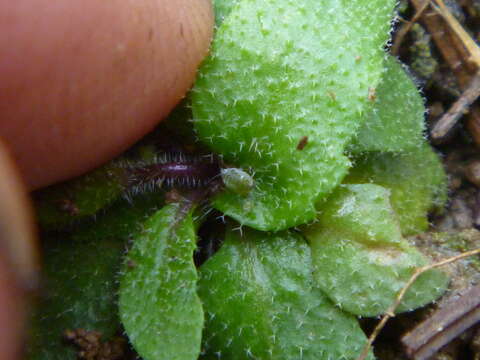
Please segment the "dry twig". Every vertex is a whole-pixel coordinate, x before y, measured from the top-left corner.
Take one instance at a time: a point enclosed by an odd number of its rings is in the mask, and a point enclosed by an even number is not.
[[[455,126],[460,118],[467,112],[470,106],[480,95],[480,73],[477,73],[467,88],[457,100],[450,108],[438,121],[433,127],[431,131],[431,136],[433,141],[436,142],[440,141],[446,138],[447,136]]]
[[[428,9],[423,12],[422,19],[423,22],[443,57],[448,65],[452,70],[457,78],[461,87],[462,87],[468,84],[472,73],[476,73],[476,69],[467,68],[466,66],[462,66],[468,57],[468,54],[465,49],[466,49],[458,39],[454,32],[451,30],[450,25],[439,13],[439,12],[433,9]],[[411,0],[412,3],[417,11],[421,10],[425,3],[429,4],[431,0]],[[447,12],[448,10],[443,11]]]
[[[456,77],[461,89],[465,90],[472,81],[472,77],[476,75],[479,69],[477,64],[480,64],[480,50],[474,41],[451,14],[446,7],[442,0],[410,0],[417,11],[421,10],[425,4],[435,2],[434,8],[423,12],[422,20],[432,37],[435,43],[446,62]],[[471,106],[467,120],[467,126],[477,145],[480,145],[480,106],[474,104]]]
[[[371,347],[381,330],[382,330],[389,319],[395,316],[395,310],[397,309],[406,293],[411,286],[420,275],[429,270],[443,266],[464,258],[480,254],[480,248],[478,249],[472,250],[458,255],[432,264],[417,268],[397,296],[393,304],[386,311],[370,336],[362,352],[356,360],[363,360],[367,357]]]
[[[432,0],[438,5],[434,7],[437,11],[445,20],[453,32],[461,42],[465,48],[469,56],[466,60],[475,65],[478,70],[480,67],[480,48],[457,20],[450,12],[447,8],[442,0]]]
[[[414,329],[402,338],[402,342],[406,348],[407,355],[416,360],[425,360],[429,358],[437,352],[441,348],[457,337],[480,320],[480,285],[477,285],[464,294],[459,298],[452,301]]]
[[[396,34],[393,44],[390,51],[394,56],[398,55],[399,50],[404,38],[413,26],[423,14],[430,4],[428,1],[422,5],[420,9],[418,9],[412,19],[406,23],[402,25],[402,26],[398,31]]]

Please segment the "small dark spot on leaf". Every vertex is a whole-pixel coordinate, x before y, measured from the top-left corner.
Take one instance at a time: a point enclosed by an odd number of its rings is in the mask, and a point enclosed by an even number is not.
[[[297,150],[303,150],[308,143],[308,136],[303,136],[300,140],[297,145]]]
[[[327,95],[334,101],[336,100],[336,94],[332,91],[328,90],[330,91],[327,91]]]
[[[374,88],[370,87],[368,90],[368,100],[372,102],[374,102],[376,99],[376,88]]]

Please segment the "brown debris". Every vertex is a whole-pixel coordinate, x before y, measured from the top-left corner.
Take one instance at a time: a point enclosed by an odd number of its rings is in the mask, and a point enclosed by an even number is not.
[[[444,270],[448,275],[450,279],[449,291],[432,306],[420,309],[412,313],[402,315],[411,319],[403,328],[396,332],[395,336],[403,332],[411,331],[421,323],[426,321],[437,312],[449,307],[456,301],[463,298],[465,293],[480,283],[480,258],[478,255],[473,257],[468,258],[449,264]],[[473,229],[468,230],[436,233],[426,233],[410,238],[422,252],[436,261],[440,258],[454,256],[462,253],[467,249],[476,248],[480,248],[480,231]],[[474,360],[470,355],[472,350],[470,349],[473,336],[475,332],[475,325],[464,332],[439,350],[431,359],[434,360]],[[406,356],[403,351],[398,359],[406,360]]]
[[[125,359],[128,348],[127,340],[122,337],[116,337],[109,341],[105,342],[101,341],[102,333],[95,331],[88,331],[84,329],[76,329],[74,330],[66,330],[64,334],[65,339],[72,344],[78,349],[77,355],[79,360],[120,360]]]
[[[62,199],[57,202],[58,208],[61,211],[73,216],[79,215],[80,211],[78,207],[75,203],[75,202],[69,199]]]
[[[428,11],[424,9],[426,3],[432,4],[432,0],[410,0],[417,12],[423,11],[422,19],[444,59],[457,78],[458,83],[461,89],[466,90],[479,69],[480,61],[480,52],[478,47],[470,36],[465,32],[461,26],[448,11],[442,1],[436,0],[438,7],[429,6]],[[470,106],[469,113],[467,117],[467,127],[471,134],[477,145],[480,145],[480,106],[475,104]],[[440,141],[439,137],[436,141]]]
[[[437,101],[431,105],[429,106],[428,113],[428,119],[429,121],[442,115],[444,112],[443,104],[441,102]]]
[[[432,6],[442,17],[448,25],[449,29],[455,36],[453,37],[454,43],[457,49],[462,55],[462,60],[478,70],[480,67],[480,49],[476,43],[459,22],[452,14],[444,3],[444,0],[433,0],[431,2]]]
[[[447,257],[456,256],[468,249],[476,248],[480,248],[480,231],[472,228],[460,231],[456,230],[447,232],[432,232],[416,235],[410,239],[422,252],[434,261]],[[455,262],[443,268],[450,278],[449,292],[435,303],[437,308],[442,308],[448,304],[452,299],[460,297],[464,291],[480,283],[480,257],[476,256]],[[413,325],[406,328],[411,329]],[[430,317],[431,313],[426,315]]]
[[[165,202],[166,204],[177,203],[182,201],[183,197],[177,189],[173,188],[165,194]]]
[[[473,223],[475,227],[475,228],[479,229],[480,227],[480,191],[476,193],[475,200],[475,204],[473,212]]]
[[[393,44],[390,50],[391,54],[397,56],[404,38],[411,29],[413,25],[417,22],[429,5],[427,0],[416,12],[412,19],[409,21],[404,23],[397,32],[393,41]]]
[[[472,161],[468,164],[467,165],[465,169],[465,175],[468,180],[472,183],[478,187],[480,187],[480,160],[477,159]]]
[[[377,97],[376,92],[376,88],[370,87],[368,90],[368,100],[371,102],[375,102],[375,101]]]
[[[456,229],[460,230],[472,228],[473,224],[473,214],[471,208],[464,197],[460,196],[463,194],[459,194],[459,196],[454,197],[451,203],[451,212],[453,220],[455,224]]]
[[[460,334],[480,321],[480,286],[476,286],[464,294],[459,298],[452,301],[449,305],[444,307],[436,312],[429,318],[403,337],[402,342],[406,348],[406,352],[410,358],[417,360],[425,360],[431,357],[441,348],[459,336]]]
[[[470,346],[473,353],[473,360],[480,360],[480,326],[478,327],[477,327],[476,331],[470,343]]]
[[[431,137],[434,142],[440,142],[446,138],[449,135],[456,125],[459,119],[466,113],[467,113],[469,108],[472,104],[480,95],[480,74],[476,74],[466,89],[458,99],[451,107],[438,121],[433,127],[431,131]]]
[[[467,127],[474,140],[477,145],[480,145],[480,107],[477,105],[478,106],[474,106],[470,109],[470,113],[467,119]]]
[[[308,136],[303,136],[299,141],[299,143],[297,145],[297,150],[303,150],[308,143]]]

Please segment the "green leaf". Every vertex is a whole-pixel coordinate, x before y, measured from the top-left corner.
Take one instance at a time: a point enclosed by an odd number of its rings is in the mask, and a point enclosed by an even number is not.
[[[31,338],[28,344],[28,360],[57,360],[76,359],[74,348],[63,343],[62,336],[65,330],[80,328],[102,332],[105,341],[120,328],[117,312],[117,282],[116,275],[120,267],[125,241],[138,233],[148,214],[153,212],[163,201],[162,194],[150,195],[139,197],[132,203],[125,201],[118,201],[105,213],[92,220],[74,226],[69,234],[48,234],[43,241],[45,296],[41,297],[33,312],[31,328]]]
[[[79,224],[71,228],[71,239],[87,241],[87,240],[100,241],[103,239],[115,239],[124,241],[129,240],[138,235],[141,230],[144,223],[150,216],[164,206],[164,194],[160,192],[158,193],[150,193],[137,196],[130,201],[123,199],[114,202],[108,210],[97,215],[94,219],[90,219]]]
[[[85,175],[60,184],[56,184],[38,191],[34,193],[34,199],[39,223],[45,228],[52,229],[62,228],[75,220],[81,219],[87,216],[93,215],[101,209],[109,205],[115,200],[120,197],[124,189],[123,185],[120,180],[123,175],[123,170],[111,163]]]
[[[385,71],[382,76],[382,80],[376,91],[376,100],[373,110],[366,116],[366,120],[361,127],[353,145],[349,149],[352,154],[371,151],[394,152],[408,151],[410,149],[418,147],[424,142],[423,133],[425,128],[424,121],[425,107],[421,96],[415,84],[400,63],[394,57],[390,56],[385,59]]]
[[[402,238],[399,225],[389,201],[389,190],[372,184],[341,186],[321,208],[317,224],[306,227],[303,231],[311,245],[314,268],[314,276],[318,285],[330,298],[335,303],[343,309],[356,315],[367,316],[376,316],[386,311],[413,273],[416,268],[426,265],[428,261],[417,249]],[[448,284],[448,277],[440,270],[430,270],[421,275],[408,291],[398,310],[399,312],[418,308],[438,298],[445,290]]]
[[[215,22],[216,26],[220,26],[223,21],[224,21],[225,17],[227,17],[236,4],[240,2],[242,0],[215,0],[213,1],[215,17]]]
[[[243,0],[236,4],[217,31],[210,56],[204,63],[192,93],[192,103],[195,126],[201,140],[223,156],[225,161],[244,169],[253,168],[255,188],[246,196],[227,191],[213,199],[213,206],[242,223],[260,230],[280,230],[312,220],[316,217],[314,202],[326,196],[341,182],[349,166],[349,160],[342,154],[362,122],[362,114],[370,108],[369,89],[377,87],[383,68],[383,47],[387,39],[395,0],[304,0]],[[309,138],[305,146],[298,146],[305,138]]]
[[[335,308],[312,282],[310,249],[304,240],[298,234],[291,232],[269,234],[247,229],[243,236],[229,229],[223,247],[200,268],[199,294],[203,302],[206,313],[203,347],[207,359],[220,358],[231,360],[260,359],[311,360],[356,359],[365,343],[366,339],[354,317],[348,315]]]
[[[156,213],[146,222],[142,233],[134,239],[134,243],[124,267],[124,274],[121,280],[119,305],[121,319],[129,338],[135,349],[144,360],[154,360],[161,359],[178,360],[197,359],[200,349],[203,314],[202,306],[196,292],[197,273],[192,259],[195,246],[195,236],[191,213],[184,204],[169,204]]]
[[[404,236],[412,235],[428,230],[428,220],[427,215],[430,210],[442,209],[447,199],[447,179],[442,165],[438,157],[427,143],[423,143],[420,147],[414,148],[407,152],[398,154],[373,152],[359,157],[355,161],[355,166],[343,182],[352,184],[373,183],[388,188],[391,192],[391,204],[396,213]]]
[[[116,275],[120,266],[123,253],[123,242],[111,239],[87,241],[67,241],[59,234],[57,238],[44,239],[44,266],[43,270],[44,282],[44,287],[43,295],[33,311],[26,359],[31,360],[72,360],[76,359],[74,348],[66,345],[63,341],[64,330],[81,328],[90,331],[98,331],[102,333],[102,339],[107,340],[119,330],[120,325],[117,313],[117,301],[116,297],[117,287]]]

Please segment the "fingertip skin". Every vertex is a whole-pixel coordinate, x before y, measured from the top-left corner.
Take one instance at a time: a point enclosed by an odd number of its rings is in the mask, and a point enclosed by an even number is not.
[[[20,359],[22,336],[27,305],[29,301],[28,290],[33,289],[37,282],[39,265],[32,211],[24,184],[23,184],[12,160],[1,141],[0,143],[0,269],[0,360],[13,360]]]
[[[30,189],[42,187],[86,172],[119,154],[148,132],[165,117],[191,86],[195,78],[197,68],[207,52],[213,31],[213,14],[210,0],[126,0],[66,2],[59,0],[17,1],[0,3],[0,79],[0,134],[11,148]]]
[[[19,359],[21,331],[23,330],[24,310],[22,305],[24,305],[21,297],[21,293],[12,280],[11,273],[7,267],[5,262],[0,255],[0,345],[2,350],[0,353],[0,360],[14,360]]]

